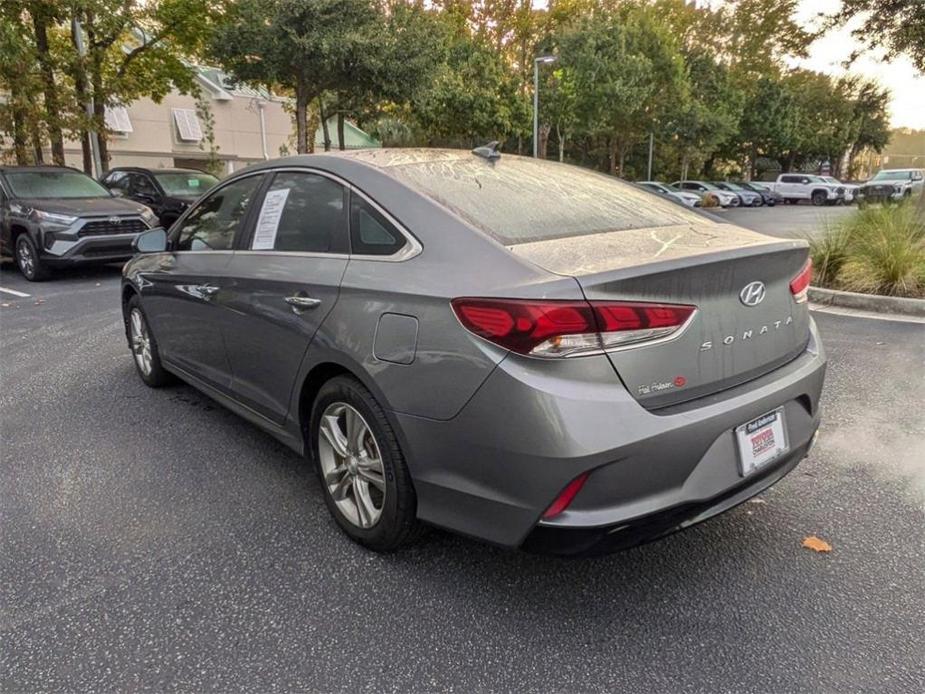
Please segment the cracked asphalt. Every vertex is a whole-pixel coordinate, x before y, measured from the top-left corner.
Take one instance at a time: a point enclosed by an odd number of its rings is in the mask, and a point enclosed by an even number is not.
[[[28,284],[4,263],[0,286],[30,294],[29,298],[0,294],[0,645],[0,690],[126,692],[458,691],[717,692],[925,692],[925,325],[816,312],[830,360],[819,444],[794,473],[757,499],[703,525],[650,545],[600,559],[569,561],[505,551],[436,531],[410,550],[387,556],[372,555],[349,542],[330,520],[315,478],[301,458],[187,386],[151,391],[137,379],[120,327],[117,269],[81,270],[44,284]],[[834,547],[828,555],[800,547],[807,535],[818,535]]]

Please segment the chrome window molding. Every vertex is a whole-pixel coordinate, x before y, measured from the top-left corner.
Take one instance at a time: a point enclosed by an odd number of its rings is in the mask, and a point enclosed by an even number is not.
[[[385,209],[361,190],[341,177],[326,171],[310,167],[287,166],[276,168],[264,168],[234,176],[222,182],[208,193],[209,197],[229,184],[251,176],[291,172],[316,174],[334,181],[348,189],[352,194],[356,194],[373,207],[389,221],[405,239],[406,243],[401,249],[390,255],[353,254],[335,253],[246,249],[196,250],[174,251],[174,253],[226,253],[235,252],[248,255],[305,257],[316,258],[334,258],[381,262],[403,262],[421,254],[423,247],[419,240]],[[175,223],[181,224],[190,211],[199,204],[197,200]]]

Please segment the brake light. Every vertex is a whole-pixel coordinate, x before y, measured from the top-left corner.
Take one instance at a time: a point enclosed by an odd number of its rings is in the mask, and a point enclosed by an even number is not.
[[[796,303],[805,303],[808,298],[808,289],[810,285],[812,277],[812,260],[808,259],[803,267],[800,271],[791,281],[789,286]]]
[[[585,472],[574,479],[568,484],[543,514],[542,518],[546,520],[550,519],[564,512],[584,485],[588,478],[589,473]]]
[[[521,354],[546,357],[572,356],[664,338],[678,331],[690,318],[696,310],[695,306],[633,302],[596,302],[554,300],[540,301],[513,299],[459,298],[452,301],[453,308],[460,321],[467,330],[507,349]]]

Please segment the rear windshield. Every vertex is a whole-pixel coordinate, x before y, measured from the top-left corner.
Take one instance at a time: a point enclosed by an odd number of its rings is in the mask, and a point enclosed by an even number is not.
[[[110,192],[91,178],[82,173],[74,171],[46,171],[12,172],[8,171],[5,176],[13,192],[17,197],[42,199],[59,198],[79,198],[110,197]]]
[[[506,245],[605,232],[703,222],[703,218],[681,206],[609,176],[578,167],[507,155],[492,163],[471,154],[437,160],[388,166],[388,172],[401,181],[438,202]]]

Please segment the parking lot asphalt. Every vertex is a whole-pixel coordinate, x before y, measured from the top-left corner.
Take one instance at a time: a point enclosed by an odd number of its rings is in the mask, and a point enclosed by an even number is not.
[[[792,238],[802,238],[806,239],[817,237],[857,212],[856,206],[822,206],[818,207],[808,204],[778,205],[771,207],[726,209],[715,211],[718,216],[733,223],[770,235]]]
[[[408,551],[381,557],[348,542],[328,516],[317,481],[302,459],[188,386],[148,390],[135,375],[120,324],[117,268],[75,272],[43,284],[28,284],[5,263],[0,270],[0,286],[31,296],[0,295],[0,691],[63,691],[355,691],[890,692],[925,691],[925,561],[925,324],[816,313],[830,361],[820,439],[813,453],[790,476],[757,499],[705,524],[644,547],[593,560],[568,561],[502,550],[436,531]],[[800,546],[812,534],[832,544],[825,555]]]

